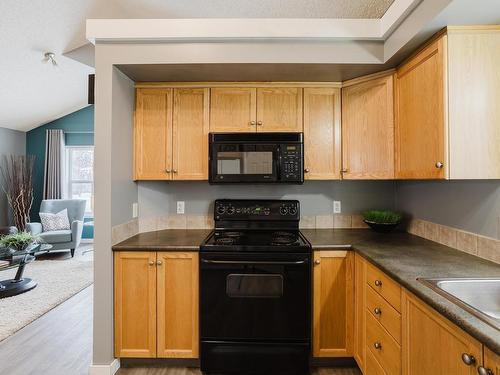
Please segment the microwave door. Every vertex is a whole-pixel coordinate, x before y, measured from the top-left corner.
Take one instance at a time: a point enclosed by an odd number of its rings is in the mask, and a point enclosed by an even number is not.
[[[276,160],[279,154],[275,145],[231,145],[225,144],[216,146],[215,155],[215,171],[216,181],[221,182],[243,182],[266,181],[276,181],[278,174]]]

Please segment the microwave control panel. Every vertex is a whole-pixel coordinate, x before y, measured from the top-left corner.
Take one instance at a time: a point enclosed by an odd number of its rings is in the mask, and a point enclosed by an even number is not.
[[[280,175],[282,181],[297,181],[302,180],[303,166],[303,158],[302,145],[296,144],[283,144],[280,149],[281,157],[281,177]]]

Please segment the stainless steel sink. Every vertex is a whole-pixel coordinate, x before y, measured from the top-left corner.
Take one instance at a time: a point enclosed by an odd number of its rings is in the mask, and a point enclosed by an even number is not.
[[[500,278],[419,278],[418,280],[422,283],[456,304],[468,311],[480,319],[500,330]]]

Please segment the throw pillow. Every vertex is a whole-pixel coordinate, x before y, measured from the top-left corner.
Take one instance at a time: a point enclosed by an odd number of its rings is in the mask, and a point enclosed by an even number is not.
[[[39,214],[41,219],[42,227],[44,232],[50,231],[61,230],[69,230],[70,226],[67,209],[65,209],[55,214],[51,213],[44,213],[40,212]]]

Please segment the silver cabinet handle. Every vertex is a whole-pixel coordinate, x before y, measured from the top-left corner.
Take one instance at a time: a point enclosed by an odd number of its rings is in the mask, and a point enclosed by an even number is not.
[[[375,342],[374,344],[374,348],[378,350],[379,350],[383,347],[382,346],[380,342]]]
[[[472,355],[467,353],[463,353],[461,357],[463,362],[467,365],[474,365],[476,361],[475,357]]]
[[[153,266],[155,263],[155,261],[149,261],[149,266]]]
[[[382,281],[380,280],[375,280],[374,283],[376,286],[382,286]]]
[[[314,261],[315,266],[316,265],[318,265],[322,262],[318,259]]]
[[[177,173],[179,172],[175,169],[173,169],[172,171],[173,173]]]
[[[380,308],[378,307],[377,306],[374,310],[374,314],[376,315],[380,315],[382,312]]]
[[[341,170],[342,173],[347,173],[348,171],[348,169],[346,168],[344,168],[342,169]]]
[[[259,126],[263,126],[263,122],[262,121],[258,121],[257,124]]]
[[[443,163],[438,161],[437,163],[436,161],[435,167],[439,169],[443,168],[444,164]]]
[[[479,366],[477,370],[478,374],[481,375],[494,375],[492,370],[491,370],[488,368],[482,367],[484,366]]]
[[[305,170],[304,168],[304,173],[309,173],[310,171],[307,167]]]
[[[250,121],[250,126],[255,126],[256,125],[256,121]]]
[[[166,169],[166,173],[171,173],[171,170],[170,169]]]
[[[155,263],[159,266],[163,265],[162,264],[162,261],[160,260],[159,260]]]

